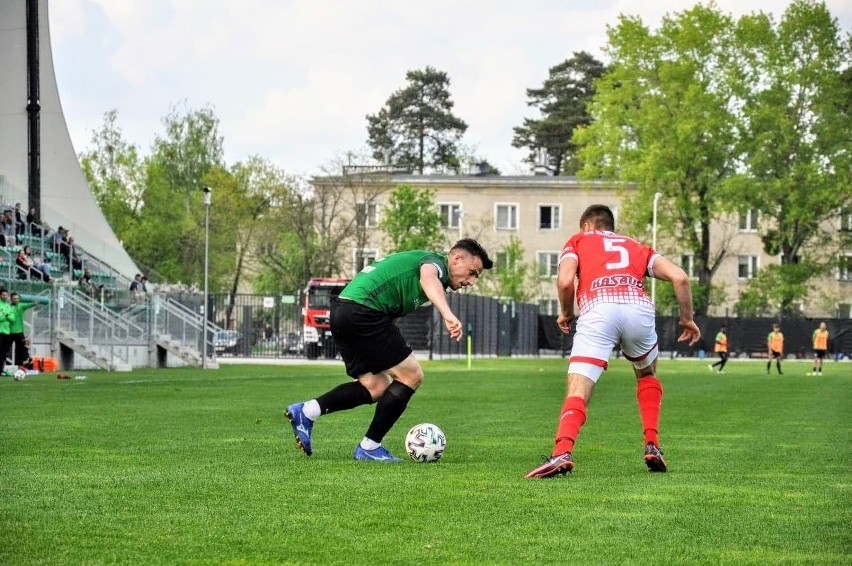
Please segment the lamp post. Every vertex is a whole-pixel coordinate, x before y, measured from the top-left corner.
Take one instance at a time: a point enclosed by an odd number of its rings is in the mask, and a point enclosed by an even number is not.
[[[203,312],[204,316],[203,325],[203,345],[202,368],[206,369],[207,365],[208,349],[209,293],[208,289],[209,275],[209,224],[212,189],[209,187],[203,187],[204,194],[205,214],[205,237],[204,260],[204,305]]]
[[[658,201],[663,195],[659,192],[655,192],[653,202],[652,225],[652,247],[656,252],[657,238],[657,219]],[[651,277],[651,300],[655,303],[655,288],[656,278]]]

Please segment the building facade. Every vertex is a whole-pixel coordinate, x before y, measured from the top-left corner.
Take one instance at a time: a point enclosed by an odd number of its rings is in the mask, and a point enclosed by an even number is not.
[[[545,312],[555,313],[556,303],[555,289],[556,261],[565,241],[579,229],[579,217],[590,204],[605,204],[613,209],[618,230],[622,201],[634,188],[597,181],[581,181],[574,177],[541,175],[515,176],[441,175],[414,175],[402,172],[360,171],[336,177],[318,177],[311,180],[315,191],[337,191],[341,198],[350,200],[341,209],[353,215],[358,233],[337,250],[343,257],[340,276],[351,277],[365,265],[387,254],[388,245],[379,226],[388,197],[401,184],[431,191],[444,226],[447,248],[462,236],[476,238],[495,260],[495,269],[500,269],[503,259],[502,252],[514,237],[519,241],[524,251],[524,263],[535,266],[540,276],[533,298]],[[767,254],[763,249],[758,213],[751,211],[743,214],[722,216],[711,227],[711,257],[722,256],[713,281],[725,298],[712,304],[708,314],[712,316],[734,315],[733,306],[751,278],[763,267],[781,262],[779,257]],[[808,302],[801,304],[802,315],[810,317],[852,317],[852,253],[841,252],[835,275],[818,280]],[[694,275],[694,259],[677,239],[660,237],[657,242],[658,251]],[[831,229],[848,230],[852,220],[839,214]],[[628,234],[650,245],[651,226],[646,234]]]

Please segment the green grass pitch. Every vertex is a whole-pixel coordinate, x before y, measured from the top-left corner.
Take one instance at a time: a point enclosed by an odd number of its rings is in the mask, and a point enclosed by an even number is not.
[[[33,376],[20,383],[0,377],[0,564],[449,564],[515,564],[535,562],[593,564],[849,564],[852,560],[852,490],[850,432],[852,400],[852,365],[827,362],[823,377],[805,377],[809,363],[786,363],[784,376],[766,375],[763,363],[730,361],[723,376],[708,372],[706,363],[661,360],[659,370],[665,391],[660,437],[670,472],[649,475],[642,460],[642,438],[632,373],[624,360],[615,360],[599,382],[575,451],[576,469],[570,476],[526,481],[523,475],[549,453],[564,392],[565,361],[558,359],[477,359],[469,371],[464,361],[425,362],[426,380],[384,443],[401,457],[404,432],[418,422],[434,422],[443,428],[449,440],[444,458],[435,464],[354,462],[351,455],[372,417],[372,406],[326,416],[314,426],[314,457],[307,458],[297,450],[282,410],[286,404],[313,397],[346,380],[342,365],[224,366],[218,370],[139,370],[129,373],[89,372],[87,381],[58,381],[54,374]]]

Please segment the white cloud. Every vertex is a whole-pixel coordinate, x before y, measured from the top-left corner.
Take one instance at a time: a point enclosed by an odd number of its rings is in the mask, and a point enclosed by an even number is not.
[[[56,68],[63,97],[69,101],[66,119],[78,150],[88,145],[91,128],[108,109],[119,108],[119,122],[132,142],[146,150],[161,128],[160,121],[170,105],[185,99],[193,109],[210,103],[220,120],[230,163],[258,153],[293,171],[313,171],[336,154],[365,146],[367,114],[376,112],[394,89],[403,88],[405,71],[430,65],[449,73],[456,113],[470,125],[464,141],[507,173],[522,170],[523,152],[510,147],[513,127],[535,112],[526,106],[526,89],[540,86],[550,68],[581,49],[600,57],[607,26],[616,24],[618,13],[639,14],[648,25],[656,29],[663,14],[685,9],[682,0],[617,0],[564,2],[559,0],[485,0],[467,1],[435,0],[427,5],[387,0],[352,2],[325,0],[65,0],[50,3],[54,55],[85,48],[86,57]],[[788,2],[765,0],[716,0],[721,9],[738,14],[760,9],[780,16]],[[827,4],[848,31],[852,13],[852,3],[832,0]]]

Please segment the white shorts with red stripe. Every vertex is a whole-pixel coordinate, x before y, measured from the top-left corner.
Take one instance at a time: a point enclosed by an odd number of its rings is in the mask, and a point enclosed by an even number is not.
[[[594,306],[587,312],[578,318],[569,364],[568,372],[581,374],[596,382],[608,365],[608,360],[614,348],[619,346],[625,358],[632,362],[636,369],[642,369],[652,364],[658,355],[654,307],[646,304],[624,304],[602,303]]]

